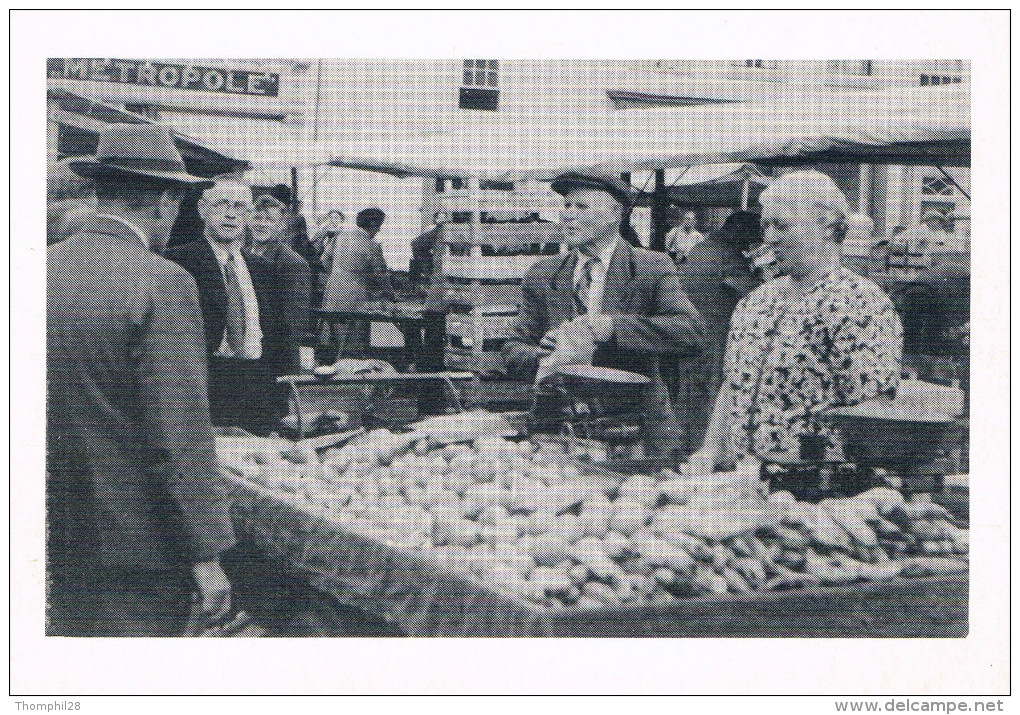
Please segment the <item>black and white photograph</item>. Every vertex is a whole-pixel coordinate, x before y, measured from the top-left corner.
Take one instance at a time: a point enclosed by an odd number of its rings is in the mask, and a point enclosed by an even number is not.
[[[216,49],[199,40],[104,37],[83,38],[72,24],[124,32],[229,24],[234,12],[13,12],[11,26],[69,25],[32,48],[15,91],[46,111],[46,132],[31,112],[32,152],[12,149],[12,178],[23,155],[39,190],[12,217],[12,339],[31,326],[33,457],[12,469],[11,569],[33,587],[12,598],[13,693],[152,694],[536,693],[868,695],[1008,694],[1009,583],[1008,416],[1008,177],[971,158],[978,99],[998,92],[1006,109],[998,30],[982,48],[979,29],[1008,23],[1009,13],[921,13],[931,30],[958,42],[918,42],[908,12],[489,12],[236,12],[236,21],[257,34]],[[180,682],[150,678],[144,660],[102,675],[14,663],[47,651],[80,664],[94,646],[119,658],[188,659]],[[588,35],[553,49],[480,42],[469,30],[528,28],[543,32]],[[1001,173],[1009,153],[1004,117],[973,145],[990,148]],[[835,43],[826,34],[875,27],[876,46]],[[307,661],[310,674],[330,667],[345,675],[318,680],[269,663]],[[592,35],[617,27],[626,42],[601,52]],[[227,653],[240,658],[216,677],[199,671]],[[759,31],[787,38],[802,23],[804,44],[763,42]],[[277,45],[267,24],[309,34]],[[360,34],[394,25],[375,50]],[[315,23],[333,23],[342,42],[326,43]],[[972,394],[971,319],[980,335]],[[569,674],[541,673],[564,654]],[[416,43],[395,47],[417,22]],[[44,190],[46,245],[38,240]],[[742,680],[731,668],[763,669]],[[692,667],[704,680],[670,672]]]

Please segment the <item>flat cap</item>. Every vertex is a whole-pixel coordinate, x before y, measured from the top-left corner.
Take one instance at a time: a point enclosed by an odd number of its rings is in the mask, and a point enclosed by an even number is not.
[[[613,196],[619,203],[628,208],[632,206],[635,196],[633,189],[621,180],[613,177],[591,175],[574,172],[569,172],[556,177],[551,183],[551,189],[564,196],[571,191],[579,188],[603,191]]]
[[[289,205],[291,198],[291,190],[286,184],[278,184],[273,186],[253,186],[252,191],[255,204],[262,202],[267,198],[272,199],[277,203],[284,207]]]

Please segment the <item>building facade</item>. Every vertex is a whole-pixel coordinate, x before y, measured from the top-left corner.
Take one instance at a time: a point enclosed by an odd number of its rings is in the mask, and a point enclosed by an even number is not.
[[[214,147],[220,142],[244,149],[244,159],[257,159],[263,145],[287,143],[332,143],[345,152],[367,154],[380,150],[387,134],[424,134],[446,130],[469,113],[495,113],[509,123],[544,114],[590,117],[653,106],[697,106],[788,97],[792,101],[894,87],[969,84],[969,63],[957,60],[653,61],[457,59],[453,60],[285,60],[54,58],[47,63],[47,87],[75,93],[169,125]],[[351,217],[362,208],[379,205],[389,216],[380,237],[392,267],[407,266],[410,239],[430,223],[432,214],[421,210],[437,187],[434,181],[403,179],[353,170],[301,167],[297,174],[299,190],[310,224],[334,207]],[[888,235],[894,226],[915,224],[925,209],[937,210],[957,216],[956,231],[969,237],[969,200],[936,167],[825,166],[856,207],[874,217],[876,235]],[[74,140],[81,133],[67,124],[58,98],[49,102],[50,158],[80,151]],[[969,193],[969,169],[946,169],[959,186]],[[269,181],[291,183],[288,168],[271,170]],[[704,212],[708,229],[724,217],[725,211]],[[647,216],[639,212],[635,225],[647,236]],[[647,176],[636,174],[631,178],[636,188],[648,184]],[[667,171],[667,184],[678,175]]]

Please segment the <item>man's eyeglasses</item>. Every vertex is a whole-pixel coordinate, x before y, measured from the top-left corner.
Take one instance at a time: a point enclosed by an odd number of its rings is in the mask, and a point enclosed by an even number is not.
[[[232,208],[234,212],[244,214],[252,212],[253,208],[251,204],[239,201],[233,202],[226,199],[222,199],[215,201],[209,203],[211,207],[219,211],[226,211]]]

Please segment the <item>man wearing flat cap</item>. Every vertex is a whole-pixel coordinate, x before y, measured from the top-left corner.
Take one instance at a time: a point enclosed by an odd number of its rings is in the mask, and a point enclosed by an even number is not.
[[[287,229],[286,203],[290,193],[285,184],[272,187],[252,187],[252,193],[254,198],[253,211],[249,220],[250,252],[268,261],[272,277],[271,291],[274,305],[277,312],[276,329],[264,337],[263,359],[271,376],[294,375],[300,372],[299,349],[307,331],[310,315],[311,272],[308,263],[285,242]]]
[[[218,482],[215,449],[207,399],[205,341],[196,283],[187,271],[157,255],[169,237],[185,189],[206,182],[189,174],[168,130],[149,125],[117,124],[101,130],[96,157],[70,162],[71,170],[95,181],[96,213],[81,221],[74,234],[50,247],[47,253],[47,526],[48,634],[67,636],[180,636],[188,621],[192,592],[200,593],[204,613],[211,619],[224,618],[230,607],[230,584],[219,565],[220,554],[235,544],[226,495]]]
[[[668,454],[679,446],[680,435],[659,370],[660,356],[694,355],[701,350],[705,331],[700,316],[681,290],[675,266],[668,255],[634,247],[620,238],[632,203],[631,188],[613,178],[570,173],[553,180],[551,188],[565,198],[561,221],[569,253],[541,258],[527,271],[522,284],[522,298],[514,337],[503,347],[510,372],[522,373],[534,370],[539,360],[556,349],[559,335],[587,336],[594,345],[593,365],[620,369],[642,374],[653,380],[645,391],[643,408],[649,452]]]

